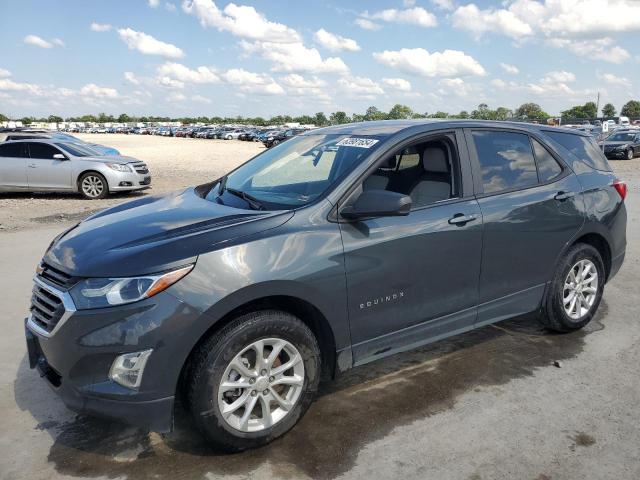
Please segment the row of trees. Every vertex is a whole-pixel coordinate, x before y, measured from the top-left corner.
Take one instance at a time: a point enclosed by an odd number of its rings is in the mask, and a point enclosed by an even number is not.
[[[364,113],[349,115],[343,111],[332,112],[329,116],[322,112],[311,115],[294,116],[280,115],[266,119],[262,117],[207,117],[203,116],[174,118],[151,116],[132,116],[123,113],[117,117],[103,113],[96,115],[87,115],[63,118],[54,114],[44,118],[25,117],[20,120],[25,124],[40,122],[59,123],[64,121],[71,122],[123,123],[138,122],[160,122],[179,121],[183,123],[232,123],[258,125],[272,125],[296,122],[303,124],[314,124],[320,126],[353,122],[394,119],[447,118],[497,120],[505,120],[509,119],[545,121],[551,116],[535,103],[524,103],[514,110],[504,107],[493,109],[483,102],[470,112],[462,110],[458,114],[441,111],[430,113],[415,112],[406,105],[396,104],[387,113],[374,106],[369,107]],[[598,117],[596,103],[588,102],[583,105],[574,107],[562,112],[562,119],[592,119]],[[636,118],[640,117],[640,101],[632,100],[623,105],[621,115]],[[606,118],[616,117],[616,108],[610,103],[603,106],[602,115]],[[0,121],[10,120],[5,116],[0,114]]]

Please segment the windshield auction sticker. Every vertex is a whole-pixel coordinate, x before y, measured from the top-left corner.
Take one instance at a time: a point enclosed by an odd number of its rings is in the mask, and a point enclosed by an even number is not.
[[[336,143],[336,146],[346,146],[362,148],[370,148],[374,145],[379,141],[378,139],[362,138],[350,137],[352,138],[346,138]]]

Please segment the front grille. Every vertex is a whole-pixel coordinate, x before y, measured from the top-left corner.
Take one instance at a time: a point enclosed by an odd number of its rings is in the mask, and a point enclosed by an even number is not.
[[[145,177],[144,180],[139,182],[140,185],[143,186],[150,185],[151,183],[151,178],[149,177]]]
[[[149,173],[148,167],[144,164],[134,164],[133,166],[136,172],[140,174],[145,174]]]
[[[48,283],[66,289],[71,288],[78,280],[78,278],[68,274],[44,262],[40,264],[41,271],[39,272],[39,276]]]
[[[33,288],[31,300],[31,313],[33,322],[42,329],[49,333],[53,330],[64,314],[65,308],[61,298],[35,283]]]

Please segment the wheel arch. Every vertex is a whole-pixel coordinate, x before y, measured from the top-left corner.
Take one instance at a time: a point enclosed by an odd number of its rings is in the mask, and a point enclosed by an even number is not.
[[[98,174],[105,179],[107,186],[108,191],[110,187],[109,182],[106,175],[99,170],[94,168],[88,168],[80,171],[77,176],[76,179],[75,183],[77,191],[79,192],[81,191],[80,182],[82,177],[86,174],[91,173]]]
[[[177,387],[177,392],[180,396],[184,391],[185,380],[188,376],[192,358],[199,348],[209,337],[239,316],[248,313],[264,310],[278,310],[289,313],[297,317],[311,329],[317,339],[321,353],[321,374],[323,379],[333,378],[336,370],[336,341],[334,332],[329,321],[320,309],[307,300],[291,295],[269,295],[250,300],[235,307],[229,311],[212,324],[197,340],[186,357],[182,366]]]
[[[611,248],[605,236],[596,232],[589,232],[579,236],[567,247],[570,248],[579,243],[584,243],[592,246],[600,253],[605,267],[605,281],[609,278],[612,263]]]

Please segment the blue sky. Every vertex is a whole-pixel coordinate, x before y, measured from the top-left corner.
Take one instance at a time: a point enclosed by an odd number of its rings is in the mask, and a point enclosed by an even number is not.
[[[0,0],[0,113],[11,116],[58,114],[63,116],[101,112],[176,116],[191,115],[254,115],[295,114],[337,111],[362,112],[371,104],[385,110],[399,102],[421,112],[473,110],[479,103],[514,108],[526,101],[538,102],[552,115],[572,105],[594,100],[600,91],[602,104],[612,102],[618,110],[627,100],[640,98],[640,0],[519,0],[273,1],[154,0],[68,1]]]

